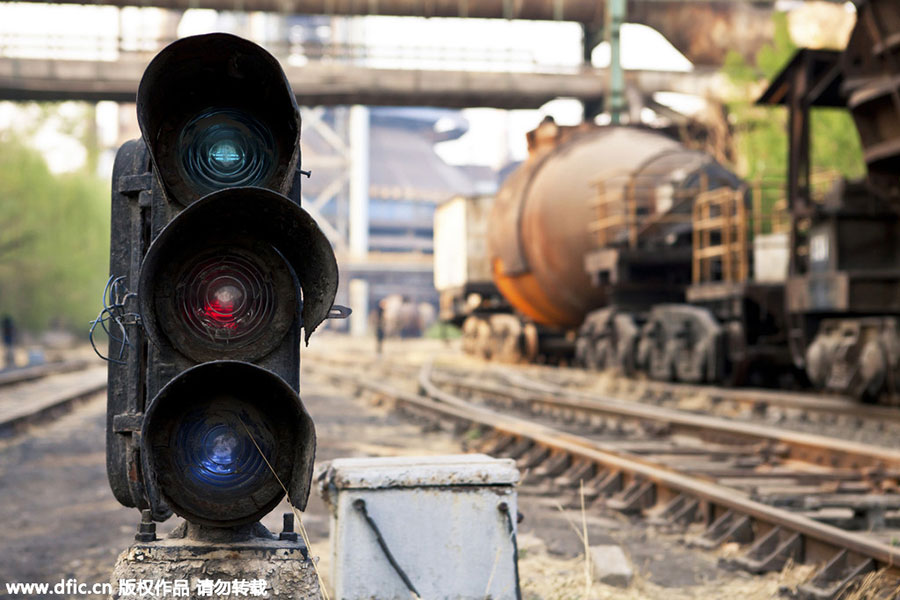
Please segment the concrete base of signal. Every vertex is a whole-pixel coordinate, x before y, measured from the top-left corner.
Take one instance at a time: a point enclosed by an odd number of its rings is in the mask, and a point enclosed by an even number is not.
[[[139,597],[159,600],[177,597],[228,599],[239,597],[275,598],[293,600],[322,600],[322,596],[313,563],[303,542],[255,536],[242,541],[222,542],[202,541],[186,537],[179,537],[179,527],[166,539],[135,543],[119,556],[111,577],[113,593],[109,598],[115,600]]]

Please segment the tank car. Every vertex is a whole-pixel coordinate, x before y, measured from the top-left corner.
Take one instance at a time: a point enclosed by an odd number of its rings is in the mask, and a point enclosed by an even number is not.
[[[577,350],[577,359],[593,367],[605,366],[614,353],[622,363],[631,365],[635,360],[586,339],[614,322],[616,335],[629,337],[620,346],[636,345],[636,335],[654,304],[683,302],[691,277],[691,221],[694,197],[702,190],[735,189],[741,180],[705,153],[688,149],[667,135],[642,127],[560,127],[548,119],[528,135],[529,157],[503,184],[488,212],[484,199],[471,199],[470,215],[486,214],[486,246],[478,252],[470,239],[479,235],[477,223],[470,223],[464,253],[471,264],[473,255],[482,260],[470,268],[470,277],[448,277],[447,255],[459,262],[460,247],[441,242],[454,237],[447,231],[451,222],[460,223],[459,199],[438,211],[436,226],[436,283],[444,298],[442,317],[462,321],[465,348],[485,356],[514,360],[571,361]],[[466,281],[463,287],[448,286],[449,280]],[[489,276],[493,293],[485,285]]]

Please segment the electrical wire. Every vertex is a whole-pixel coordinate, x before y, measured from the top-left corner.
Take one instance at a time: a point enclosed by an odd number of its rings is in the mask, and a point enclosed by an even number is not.
[[[134,349],[129,337],[126,326],[139,322],[139,314],[127,312],[125,306],[129,299],[138,296],[134,293],[128,292],[125,286],[126,276],[111,276],[105,285],[101,301],[102,307],[96,319],[90,321],[89,337],[91,345],[94,351],[101,359],[116,364],[126,364],[125,358],[127,349]],[[118,345],[119,350],[116,357],[107,356],[100,352],[96,344],[95,337],[98,325],[112,342]]]

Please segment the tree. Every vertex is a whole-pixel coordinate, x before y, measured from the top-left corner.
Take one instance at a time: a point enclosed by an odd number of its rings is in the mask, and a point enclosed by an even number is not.
[[[736,52],[731,52],[726,58],[724,69],[735,88],[734,100],[728,103],[730,119],[733,124],[738,170],[743,176],[751,180],[762,178],[780,180],[786,179],[788,142],[786,109],[779,107],[761,107],[753,104],[768,84],[793,57],[798,48],[789,37],[786,13],[774,13],[775,33],[772,43],[760,49],[755,58],[755,64],[751,64]],[[811,164],[813,171],[835,171],[849,178],[859,178],[866,173],[857,131],[848,112],[840,109],[816,108],[811,111],[810,135],[811,139]]]
[[[55,176],[50,172],[42,156],[11,134],[0,137],[0,314],[10,314],[22,328],[37,332],[56,322],[72,330],[86,333],[89,321],[99,311],[101,293],[107,277],[109,232],[109,185],[87,171]]]

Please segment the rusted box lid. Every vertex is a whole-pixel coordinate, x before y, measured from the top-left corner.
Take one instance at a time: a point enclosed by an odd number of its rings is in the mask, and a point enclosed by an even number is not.
[[[499,459],[481,454],[395,457],[355,458],[336,459],[323,465],[323,470],[319,478],[320,485],[336,489],[376,489],[463,486],[479,486],[514,485],[520,478],[513,459]]]

